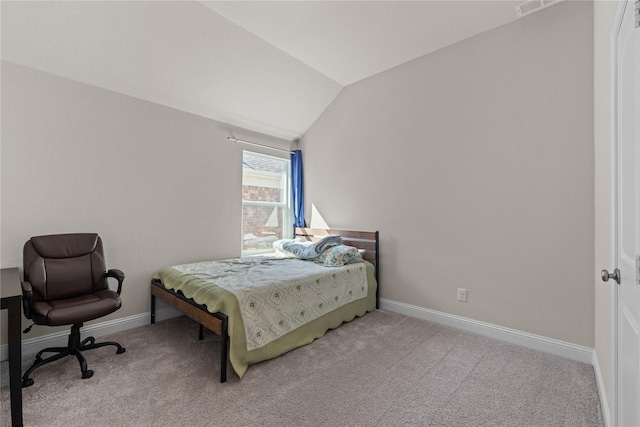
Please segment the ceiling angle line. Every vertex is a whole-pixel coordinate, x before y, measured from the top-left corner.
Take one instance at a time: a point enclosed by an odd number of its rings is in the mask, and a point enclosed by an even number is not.
[[[293,151],[277,148],[266,145],[239,139],[232,137],[228,137],[227,139],[233,142],[236,142],[255,146],[287,153],[293,153]]]

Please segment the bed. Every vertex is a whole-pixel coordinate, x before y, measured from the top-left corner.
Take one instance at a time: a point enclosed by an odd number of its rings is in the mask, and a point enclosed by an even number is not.
[[[155,322],[156,297],[160,299],[200,324],[200,340],[205,327],[221,337],[220,382],[226,382],[228,361],[241,379],[249,365],[278,356],[323,336],[327,331],[379,307],[379,232],[296,228],[294,234],[295,239],[307,241],[311,248],[337,236],[352,254],[357,247],[356,260],[342,261],[337,264],[331,264],[344,255],[337,245],[333,251],[324,251],[321,258],[316,257],[315,262],[281,254],[272,256],[257,256],[168,267],[154,275],[151,282],[151,324]]]

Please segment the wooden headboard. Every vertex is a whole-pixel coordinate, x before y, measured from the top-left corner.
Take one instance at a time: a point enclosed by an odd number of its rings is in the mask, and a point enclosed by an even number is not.
[[[296,227],[294,230],[294,238],[302,238],[311,241],[317,241],[329,235],[341,235],[344,245],[352,246],[362,250],[362,257],[373,264],[375,268],[375,274],[378,287],[376,294],[376,308],[379,308],[379,288],[380,284],[379,265],[379,232],[345,230],[325,229],[301,228]]]

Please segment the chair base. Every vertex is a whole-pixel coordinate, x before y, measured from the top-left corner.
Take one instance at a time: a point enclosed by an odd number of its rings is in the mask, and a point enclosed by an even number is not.
[[[83,324],[74,324],[69,335],[67,347],[53,347],[44,349],[37,353],[36,358],[33,364],[24,374],[22,378],[22,387],[28,387],[34,384],[34,380],[28,377],[34,370],[48,363],[51,363],[64,357],[72,355],[76,357],[80,365],[83,380],[92,377],[94,371],[87,369],[87,363],[81,351],[89,350],[110,345],[117,347],[116,355],[124,353],[126,349],[116,342],[109,342],[95,343],[95,337],[90,337],[86,338],[80,342],[80,329]],[[44,359],[40,356],[45,353],[57,353],[51,356]]]

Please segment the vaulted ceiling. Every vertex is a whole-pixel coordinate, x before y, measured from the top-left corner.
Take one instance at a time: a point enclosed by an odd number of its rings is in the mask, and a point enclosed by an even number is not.
[[[522,1],[474,1],[189,1],[1,2],[1,59],[8,61],[281,138],[292,140],[303,135],[343,87],[446,46],[517,19],[515,5]]]

